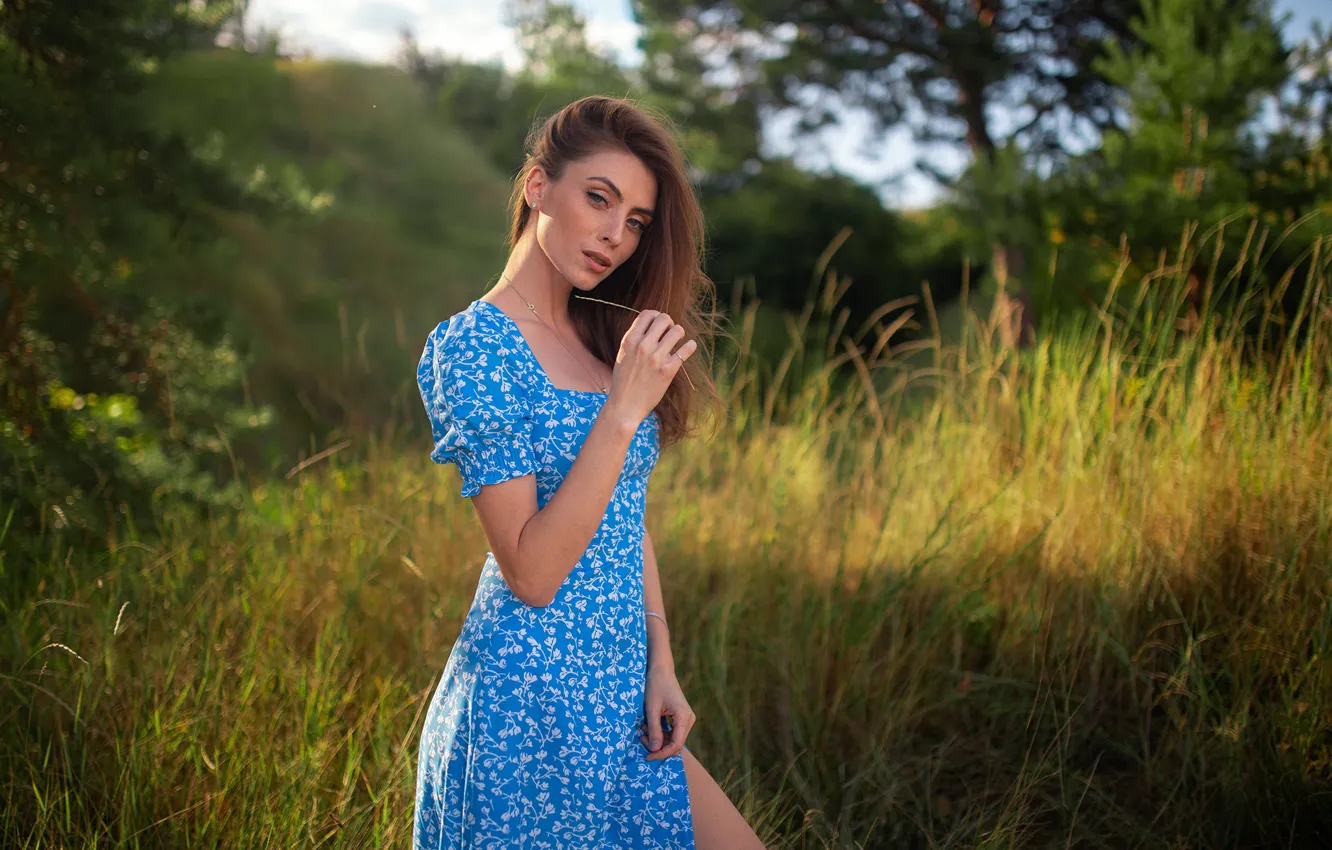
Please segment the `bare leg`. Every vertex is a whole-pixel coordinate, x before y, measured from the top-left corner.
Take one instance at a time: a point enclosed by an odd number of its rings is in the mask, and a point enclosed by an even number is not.
[[[722,789],[689,750],[683,750],[681,754],[683,758],[695,833],[696,850],[765,850],[764,846]]]

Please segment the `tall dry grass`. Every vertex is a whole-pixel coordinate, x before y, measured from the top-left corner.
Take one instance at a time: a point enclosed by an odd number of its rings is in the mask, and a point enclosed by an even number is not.
[[[1188,333],[1179,330],[1181,273],[1168,267],[1145,284],[1117,279],[1093,324],[1049,334],[1021,353],[994,342],[994,326],[977,318],[957,342],[893,343],[901,311],[861,330],[883,344],[859,359],[835,310],[839,280],[793,324],[793,356],[774,371],[745,367],[726,379],[732,414],[715,436],[666,453],[653,476],[648,521],[658,553],[679,675],[699,718],[689,744],[773,847],[1326,847],[1332,839],[1332,602],[1332,494],[1328,266],[1319,254],[1296,322],[1264,319],[1265,351],[1239,329],[1263,299],[1230,316],[1209,307]],[[416,737],[429,696],[470,602],[485,541],[454,476],[413,453],[366,441],[256,490],[243,512],[202,524],[167,513],[160,540],[124,543],[93,558],[53,549],[43,565],[4,563],[0,837],[12,847],[404,847],[410,835]],[[754,311],[739,311],[741,351]]]

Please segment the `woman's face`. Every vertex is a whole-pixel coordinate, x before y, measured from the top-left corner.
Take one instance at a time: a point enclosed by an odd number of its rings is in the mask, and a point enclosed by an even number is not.
[[[657,191],[656,179],[643,162],[634,155],[620,150],[604,150],[568,164],[560,181],[550,181],[542,168],[534,168],[526,187],[527,201],[536,201],[536,236],[538,243],[558,272],[579,289],[592,289],[634,253],[652,221]]]

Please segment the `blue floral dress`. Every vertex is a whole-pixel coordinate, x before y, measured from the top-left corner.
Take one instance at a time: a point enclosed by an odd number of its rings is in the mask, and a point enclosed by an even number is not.
[[[682,755],[649,762],[641,740],[647,655],[642,569],[646,490],[659,453],[659,420],[655,411],[639,425],[603,520],[585,552],[547,607],[529,607],[509,590],[492,552],[487,552],[474,597],[428,710],[420,742],[413,836],[413,849],[522,848],[694,848],[694,833]],[[476,300],[429,333],[416,377],[432,429],[434,462],[457,464],[463,497],[475,496],[483,485],[535,473],[538,509],[548,503],[571,466],[606,397],[605,393],[553,387],[512,317],[488,302]]]

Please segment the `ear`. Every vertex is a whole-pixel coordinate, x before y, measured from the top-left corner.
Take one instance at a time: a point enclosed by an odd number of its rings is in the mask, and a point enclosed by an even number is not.
[[[542,197],[548,184],[548,178],[542,166],[536,165],[530,169],[525,179],[524,190],[525,203],[533,209],[540,207]]]

